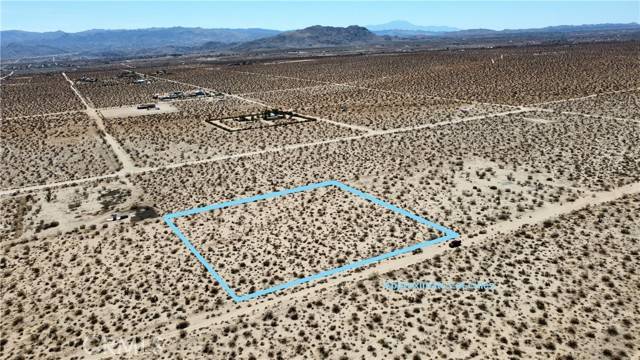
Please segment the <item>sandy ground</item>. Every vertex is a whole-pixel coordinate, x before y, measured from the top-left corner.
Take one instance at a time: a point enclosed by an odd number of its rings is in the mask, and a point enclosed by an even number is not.
[[[452,56],[448,52],[369,57],[347,57],[210,69],[201,66],[170,68],[143,87],[119,78],[122,69],[85,72],[101,81],[95,84],[76,84],[73,80],[86,73],[32,75],[41,92],[59,93],[54,104],[21,97],[15,85],[5,98],[5,83],[27,81],[16,75],[2,81],[3,99],[12,116],[3,120],[3,142],[14,144],[2,154],[28,166],[33,182],[14,184],[18,172],[6,171],[7,184],[0,194],[1,277],[0,358],[159,358],[354,358],[427,359],[436,358],[637,359],[640,317],[637,298],[640,243],[640,162],[637,104],[636,61],[628,44],[600,44],[560,48],[542,61],[527,48],[474,50]],[[240,303],[233,301],[161,219],[162,214],[328,180],[340,181],[458,232],[463,245],[452,249],[446,243]],[[242,294],[438,235],[365,202],[328,189],[177,220],[202,254]],[[212,131],[204,121],[286,103],[306,105],[315,97],[322,121],[222,136]],[[171,103],[179,110],[148,116],[106,117],[97,106],[134,104],[158,91],[204,88],[228,94],[221,101],[197,100]],[[395,290],[387,284],[395,283],[492,284],[492,288]],[[112,213],[129,215],[128,220],[108,221]],[[139,72],[159,75],[158,68],[138,67]],[[48,173],[53,169],[65,169],[62,177]]]
[[[149,115],[150,113],[157,114],[176,112],[179,110],[170,103],[164,102],[158,102],[160,103],[155,103],[156,107],[155,109],[138,109],[137,105],[116,107],[110,108],[102,108],[98,110],[102,115],[105,119],[134,117],[138,116]]]
[[[387,278],[386,274],[393,274],[403,269],[409,269],[413,266],[423,263],[428,259],[432,259],[452,251],[446,246],[441,245],[424,249],[420,254],[408,255],[384,262],[360,272],[351,273],[335,277],[323,283],[293,293],[283,294],[260,303],[238,306],[235,310],[216,316],[205,314],[186,319],[189,323],[189,330],[192,334],[205,333],[210,333],[213,329],[242,321],[243,317],[252,317],[256,314],[264,313],[275,306],[286,308],[297,301],[310,301],[315,298],[327,298],[322,295],[323,290],[331,291],[342,286],[351,287],[361,281],[380,281],[379,277]],[[492,240],[514,232],[528,225],[535,225],[573,213],[578,210],[595,207],[640,192],[640,182],[611,191],[598,193],[588,198],[584,198],[572,203],[548,207],[529,214],[526,218],[515,221],[507,222],[488,228],[485,234],[465,242],[465,246],[480,246]],[[151,331],[156,340],[165,346],[172,343],[181,337],[181,331],[175,330],[159,334],[155,331]],[[88,358],[94,359],[107,357],[114,353],[108,353]],[[201,343],[197,343],[200,348],[206,340]],[[374,291],[383,291],[380,287]],[[153,349],[147,349],[151,354]]]

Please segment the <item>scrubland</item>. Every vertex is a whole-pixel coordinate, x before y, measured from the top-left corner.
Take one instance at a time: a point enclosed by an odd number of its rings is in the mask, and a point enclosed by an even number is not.
[[[450,121],[462,118],[501,112],[512,110],[513,107],[489,104],[482,104],[446,99],[439,99],[422,95],[401,94],[394,92],[385,92],[352,86],[332,85],[327,85],[301,89],[252,93],[248,97],[272,105],[344,123],[384,130]]]
[[[234,70],[339,83],[351,82],[366,87],[419,95],[426,94],[442,97],[512,105],[522,105],[583,96],[604,92],[640,87],[640,71],[637,65],[638,42],[614,44],[598,44],[550,47],[536,46],[521,48],[505,48],[476,50],[438,51],[414,54],[397,54],[366,57],[319,59],[314,62],[305,62],[268,65],[255,64],[243,67],[233,67]]]
[[[134,83],[135,77],[120,77],[123,71],[114,71],[87,72],[73,73],[67,74],[74,79],[79,79],[83,77],[93,78],[97,82],[85,82],[77,81],[76,86],[87,99],[96,107],[112,107],[154,102],[153,94],[160,94],[178,91],[185,91],[194,90],[196,86],[186,86],[157,80],[153,78],[147,78],[145,83]]]
[[[66,74],[73,80],[88,76],[98,80],[74,85],[91,104],[86,111],[62,75],[15,74],[2,83],[2,192],[0,198],[1,358],[90,358],[163,359],[228,358],[443,359],[447,358],[520,359],[637,359],[640,318],[638,307],[640,232],[640,129],[637,101],[640,74],[637,65],[637,42],[313,58],[302,62],[259,61],[243,65],[194,63],[187,66],[139,67],[136,71],[154,76],[149,84],[131,84],[119,77],[120,71],[84,69]],[[168,213],[328,180],[337,180],[460,233],[461,246],[453,248],[444,243],[237,304],[160,217]],[[439,236],[437,232],[344,192],[328,187],[175,220],[199,251],[240,295]],[[170,103],[178,112],[102,119],[93,108],[144,103],[153,93],[201,88],[232,94]],[[317,117],[318,121],[229,132],[208,124],[208,120],[259,112],[274,106]],[[392,282],[493,283],[494,289],[419,289],[396,291],[384,286]],[[39,101],[38,88],[52,93],[52,99]],[[110,222],[113,213],[129,217]],[[128,156],[135,165],[122,166]]]
[[[69,85],[59,73],[49,73],[47,74],[33,74],[21,76],[13,76],[0,82],[0,91],[2,94],[2,104],[0,115],[4,122],[7,118],[30,116],[33,115],[80,110],[84,108],[82,104],[70,88]]]
[[[100,136],[100,131],[92,120],[83,112],[71,112],[71,113],[3,119],[0,125],[0,140],[2,144],[1,150],[3,161],[0,167],[0,188],[16,188],[29,185],[64,181],[110,173],[119,169],[120,165]]]
[[[640,90],[606,94],[598,96],[564,102],[556,102],[543,105],[543,107],[552,109],[559,112],[575,112],[602,117],[614,117],[618,118],[636,120],[640,118]]]
[[[637,214],[640,210],[640,196],[634,195],[504,234],[488,237],[478,246],[453,250],[399,270],[372,276],[356,282],[347,282],[307,295],[288,299],[254,311],[247,311],[232,321],[221,321],[192,332],[183,339],[177,337],[158,346],[155,353],[161,358],[211,356],[216,357],[269,358],[410,358],[414,359],[482,357],[488,359],[521,358],[632,358],[637,355],[640,315],[635,305],[635,292],[640,280],[637,274],[640,226]],[[484,281],[497,285],[494,290],[437,290],[431,289],[395,291],[383,287],[389,281],[422,281],[445,284]]]
[[[313,81],[301,79],[276,78],[269,76],[258,74],[251,74],[243,73],[242,70],[235,70],[228,67],[206,67],[200,66],[195,68],[185,69],[169,69],[166,74],[159,74],[158,77],[165,79],[182,82],[231,94],[242,94],[263,91],[271,91],[303,87],[317,85]],[[154,74],[154,72],[146,71],[144,73]]]
[[[295,124],[274,128],[266,127],[248,131],[236,132],[228,132],[206,122],[224,116],[231,116],[260,111],[266,109],[253,103],[230,100],[219,101],[196,100],[177,103],[181,111],[177,112],[128,118],[110,119],[106,121],[107,131],[120,141],[123,146],[138,165],[145,166],[155,166],[200,160],[249,152],[256,152],[271,148],[276,148],[289,144],[304,143],[354,135],[358,131],[320,122]],[[154,132],[153,138],[148,136],[149,132]]]
[[[353,195],[334,186],[330,186],[304,192],[176,219],[176,223],[198,249],[202,249],[205,257],[219,272],[239,296],[296,279],[313,275],[326,270],[400,249],[427,240],[432,240],[445,235],[436,230]]]

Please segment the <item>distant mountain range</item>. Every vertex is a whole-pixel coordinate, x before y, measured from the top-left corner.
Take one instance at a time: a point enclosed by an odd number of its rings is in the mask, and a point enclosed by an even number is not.
[[[224,44],[247,42],[276,35],[281,31],[264,29],[213,29],[174,27],[170,28],[154,28],[130,30],[91,30],[74,33],[68,33],[60,31],[43,33],[12,30],[0,32],[0,51],[2,58],[12,58],[41,56],[74,53],[98,54],[105,53],[133,53],[141,50],[182,49],[201,46],[209,42]]]
[[[405,21],[395,21],[384,24],[366,27],[378,35],[383,35],[407,38],[444,37],[452,38],[473,37],[501,37],[522,34],[556,34],[605,31],[604,32],[618,31],[640,30],[640,26],[638,23],[618,24],[600,24],[578,25],[568,25],[552,26],[540,28],[514,29],[497,30],[487,29],[459,29],[443,26],[417,26]]]
[[[628,30],[640,30],[640,25],[637,23],[630,23],[626,24],[599,24],[577,25],[570,25],[552,26],[540,28],[514,29],[497,30],[485,29],[473,29],[461,30],[453,32],[449,32],[443,35],[447,36],[474,35],[486,35],[507,34],[538,33],[566,33],[589,32],[607,31]]]
[[[396,20],[384,24],[376,25],[370,25],[366,26],[367,29],[378,35],[401,36],[410,36],[438,34],[444,32],[451,32],[461,30],[457,28],[445,26],[422,26],[413,24],[407,21],[400,20]]]
[[[405,21],[394,21],[389,23],[364,27],[354,25],[346,27],[313,26],[303,29],[284,32],[266,29],[211,29],[178,27],[129,30],[91,30],[75,33],[68,33],[60,31],[42,33],[11,30],[0,32],[0,58],[6,59],[28,58],[57,55],[72,55],[86,57],[127,57],[216,52],[227,52],[236,53],[269,50],[342,47],[392,44],[406,42],[432,41],[442,44],[479,39],[483,41],[487,39],[509,40],[514,39],[553,41],[565,40],[573,37],[607,39],[619,39],[619,34],[631,34],[634,39],[640,38],[640,27],[637,23],[623,24],[605,24],[570,26],[555,26],[536,29],[511,29],[505,30],[475,29],[463,30],[442,26],[418,26]]]

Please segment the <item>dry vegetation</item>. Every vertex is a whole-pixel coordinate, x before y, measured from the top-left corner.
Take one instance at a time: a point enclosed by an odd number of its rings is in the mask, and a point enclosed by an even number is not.
[[[432,240],[445,235],[437,231],[335,187],[331,186],[285,196],[177,219],[176,223],[194,244],[234,290],[240,296],[296,279],[313,275],[319,272],[382,254],[428,240]]]
[[[203,87],[230,94],[248,93],[306,87],[316,85],[314,81],[280,78],[276,78],[259,74],[250,74],[234,71],[228,67],[197,67],[193,69],[169,69],[167,73],[157,75],[163,78],[178,81]],[[143,73],[152,75],[156,73],[150,70],[147,70]]]
[[[0,113],[0,117],[3,119],[21,116],[27,116],[41,114],[71,111],[84,109],[83,105],[70,88],[68,82],[58,73],[49,73],[40,75],[35,74],[20,76],[13,76],[0,82],[0,90],[2,102]]]
[[[640,196],[636,195],[593,207],[535,226],[527,226],[517,231],[494,237],[475,247],[451,251],[407,268],[353,283],[349,282],[306,296],[298,297],[211,327],[191,332],[187,337],[164,343],[159,357],[168,359],[178,356],[193,358],[200,356],[254,358],[289,358],[300,356],[311,358],[372,358],[395,359],[468,358],[503,359],[507,358],[614,359],[634,358],[638,353],[638,337],[640,333],[640,314],[637,308],[636,294],[640,281],[638,272],[640,247]],[[448,283],[487,281],[496,284],[496,290],[416,290],[394,291],[383,288],[386,281],[426,281]]]
[[[68,73],[72,80],[86,75],[99,81],[75,85],[96,107],[143,103],[154,93],[204,87],[233,94],[330,120],[226,133],[204,121],[265,110],[264,105],[232,96],[171,102],[177,112],[104,120],[106,135],[97,130],[101,119],[78,112],[17,118],[21,116],[82,108],[62,75],[14,75],[2,83],[2,188],[71,180],[79,182],[0,194],[0,234],[0,358],[87,358],[91,351],[120,358],[334,358],[633,359],[639,356],[640,316],[638,303],[640,244],[640,129],[636,90],[521,108],[532,104],[638,87],[637,43],[534,47],[327,58],[296,62],[266,62],[234,66],[218,65],[168,66],[163,76],[194,86],[155,80],[148,84],[130,84],[118,77],[119,70]],[[461,247],[451,250],[446,244],[242,303],[236,304],[157,215],[326,180],[338,180],[463,234]],[[348,194],[326,188],[313,191],[179,219],[179,226],[240,294],[404,246],[438,234]],[[385,281],[493,282],[494,291],[410,290],[399,292],[383,288]],[[123,157],[111,134],[140,168],[128,165],[118,174]],[[53,100],[40,101],[36,89],[47,89]],[[114,212],[131,216],[125,220],[107,221]],[[346,125],[366,126],[377,131],[357,131]],[[159,68],[140,68],[141,73],[156,74]],[[100,180],[83,178],[105,174],[114,176]],[[26,78],[48,85],[31,87]],[[139,209],[151,209],[138,219]],[[118,343],[115,355],[108,349]]]
[[[230,187],[237,196],[251,196],[258,189],[273,190],[333,179],[356,179],[355,185],[364,184],[364,191],[372,184],[372,193],[411,202],[407,209],[432,209],[433,215],[429,218],[451,220],[447,215],[454,210],[449,203],[478,209],[467,214],[476,220],[480,214],[496,215],[502,206],[527,207],[539,202],[553,202],[572,197],[575,191],[604,190],[640,180],[640,151],[635,144],[640,136],[640,126],[634,123],[612,120],[605,122],[594,118],[533,112],[444,126],[439,128],[368,137],[356,141],[342,142],[167,170],[136,176],[133,181],[140,186],[150,202],[156,204],[164,211],[177,211],[198,204],[208,204],[213,199],[227,199]],[[529,120],[545,118],[547,123]],[[425,207],[428,200],[432,207]]]
[[[575,112],[598,116],[613,117],[628,119],[640,119],[640,90],[627,92],[601,95],[572,101],[554,103],[543,106],[546,108],[550,108],[560,112]]]
[[[83,111],[63,114],[4,119],[0,124],[0,140],[2,144],[1,154],[3,161],[0,167],[0,188],[14,188],[28,185],[62,181],[110,173],[118,170],[120,165],[100,136],[99,131],[93,121]]]
[[[334,125],[317,122],[293,124],[275,128],[265,127],[243,132],[228,132],[209,124],[206,120],[249,113],[265,109],[261,106],[227,97],[224,101],[199,100],[175,102],[180,108],[180,112],[107,120],[107,131],[119,140],[137,164],[147,166],[165,165],[177,162],[193,161],[248,152],[252,152],[279,147],[288,144],[304,143],[354,135],[356,131],[339,127]],[[153,138],[147,135],[153,131]]]
[[[118,76],[124,73],[120,70],[114,70],[112,71],[69,73],[68,75],[72,80],[76,80],[85,77],[96,79],[96,82],[76,82],[76,86],[81,93],[96,107],[111,107],[153,102],[153,95],[177,91],[186,91],[196,89],[192,86],[180,85],[152,78],[147,79],[148,83],[137,84],[132,81],[136,78],[122,77]]]
[[[445,99],[435,99],[427,96],[413,95],[405,95],[394,92],[386,92],[349,86],[333,85],[327,85],[300,89],[249,94],[249,97],[271,105],[291,109],[295,111],[349,124],[384,130],[450,121],[462,118],[512,110],[512,107],[463,102]]]
[[[203,311],[212,311],[220,307],[218,302],[227,298],[218,287],[212,285],[198,263],[188,262],[190,255],[184,246],[170,238],[163,224],[155,223],[134,225],[126,224],[113,224],[107,227],[77,229],[50,239],[37,239],[13,246],[4,246],[2,257],[2,325],[3,357],[14,358],[19,356],[34,357],[69,354],[82,350],[83,343],[99,335],[132,336],[151,326],[160,330],[170,326],[167,322],[177,322],[181,317]]]
[[[627,89],[640,87],[640,69],[636,58],[640,47],[636,41],[628,43],[548,47],[509,48],[486,50],[446,51],[370,57],[356,57],[348,59],[335,58],[310,62],[287,63],[266,66],[260,64],[233,68],[237,70],[339,83],[349,82],[371,88],[421,95],[429,95],[502,104],[521,105],[588,95],[607,91]]]

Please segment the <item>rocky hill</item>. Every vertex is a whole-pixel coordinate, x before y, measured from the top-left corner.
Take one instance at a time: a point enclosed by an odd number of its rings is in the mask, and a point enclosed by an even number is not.
[[[284,32],[272,37],[257,40],[238,45],[235,49],[242,50],[281,49],[304,48],[334,47],[339,46],[353,46],[374,44],[384,41],[384,38],[376,35],[364,27],[354,25],[346,27],[333,27],[316,25],[299,30]]]

